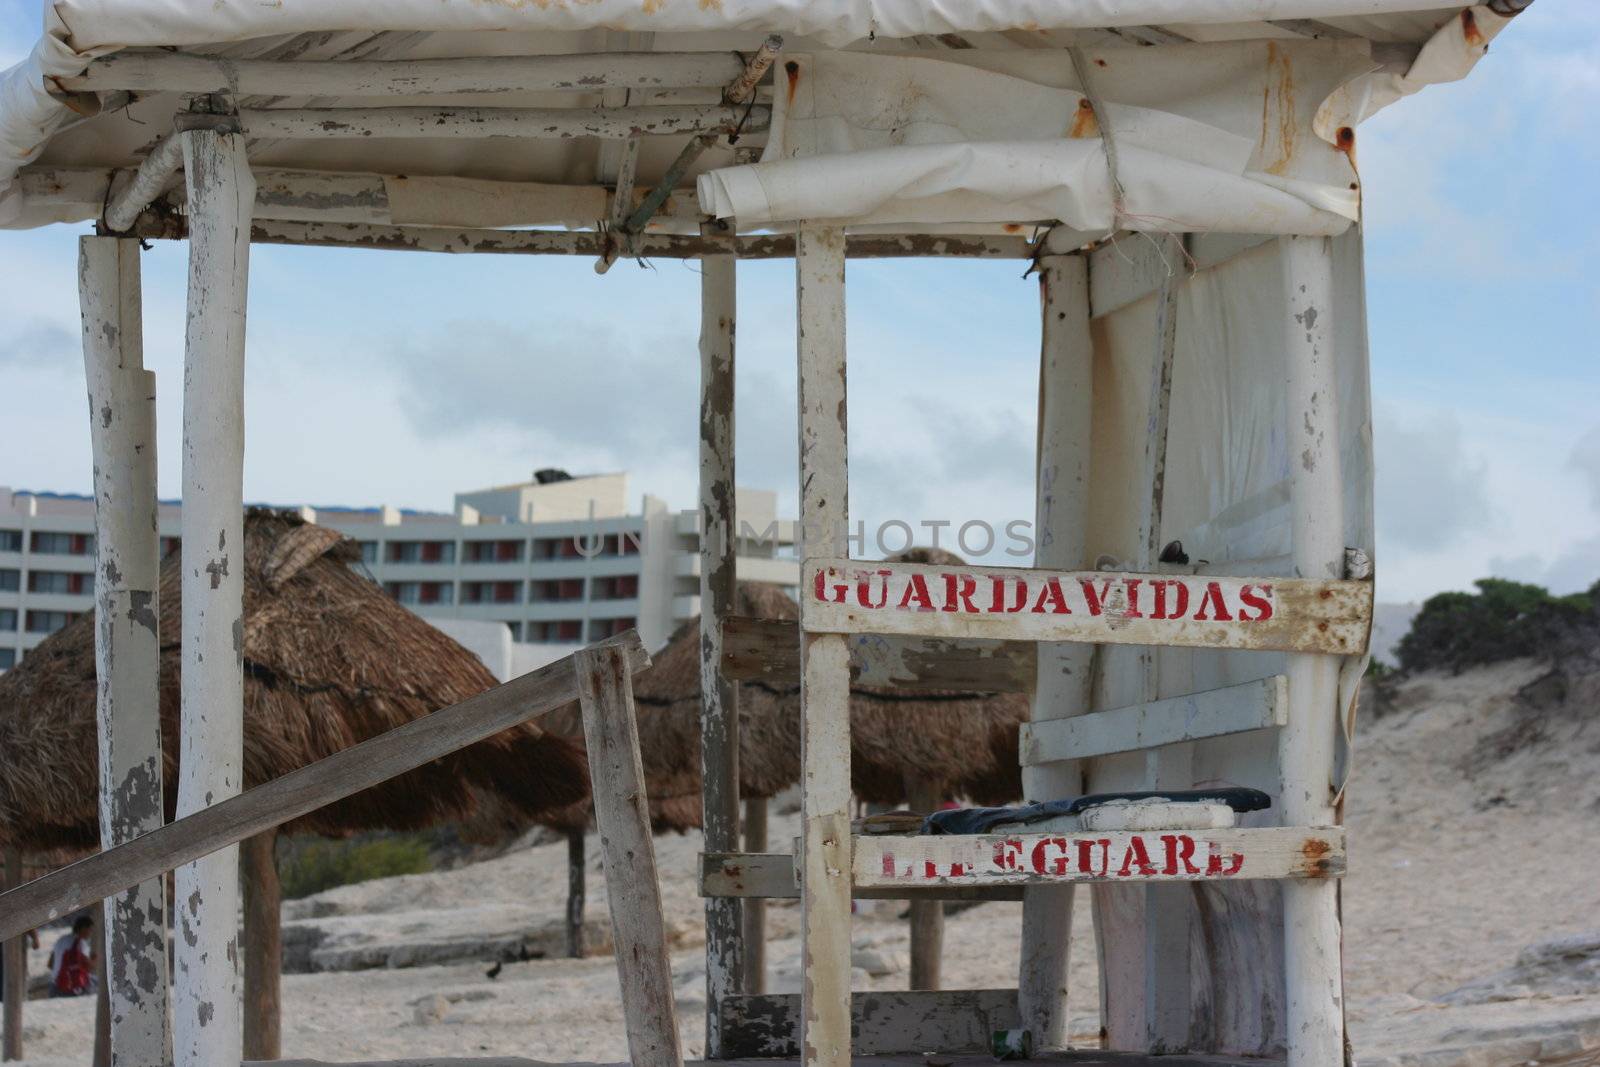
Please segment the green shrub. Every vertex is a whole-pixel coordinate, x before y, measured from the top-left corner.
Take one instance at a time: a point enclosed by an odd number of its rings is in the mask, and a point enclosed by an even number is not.
[[[290,899],[303,897],[339,886],[383,877],[429,872],[434,866],[425,840],[419,835],[384,834],[342,840],[308,837],[288,839],[280,847],[277,858],[283,897]]]
[[[1594,624],[1600,581],[1587,592],[1556,597],[1540,586],[1489,577],[1475,582],[1477,593],[1445,592],[1426,600],[1396,651],[1402,670],[1445,669],[1456,673],[1467,667],[1525,656],[1547,656],[1557,653],[1576,628]]]

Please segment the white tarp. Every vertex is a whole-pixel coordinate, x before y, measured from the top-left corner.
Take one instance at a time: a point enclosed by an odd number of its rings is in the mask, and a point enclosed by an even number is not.
[[[1313,129],[1328,146],[1338,128],[1425,84],[1464,75],[1506,21],[1480,5],[1463,21],[1461,4],[1442,0],[744,0],[589,0],[583,3],[489,3],[476,0],[295,0],[56,0],[45,5],[43,32],[28,60],[0,74],[0,226],[37,225],[54,217],[21,202],[15,172],[36,160],[105,168],[130,165],[125,150],[106,160],[93,147],[118,116],[84,119],[75,109],[95,104],[58,91],[55,79],[77,75],[94,56],[126,47],[161,46],[215,50],[232,42],[270,40],[315,31],[432,33],[451,55],[586,51],[605,46],[601,30],[655,31],[657,48],[752,48],[766,31],[786,33],[791,49],[811,48],[810,64],[848,61],[822,49],[850,45],[881,62],[930,42],[905,39],[925,34],[979,34],[976,50],[927,52],[910,81],[896,63],[853,72],[866,87],[912,83],[962,105],[956,85],[987,84],[984,107],[967,107],[957,123],[888,145],[860,133],[873,128],[858,99],[846,119],[859,127],[846,141],[865,182],[849,177],[824,184],[842,202],[820,215],[793,192],[821,154],[837,154],[840,139],[802,131],[818,115],[815,96],[779,99],[790,119],[786,154],[769,154],[759,171],[727,170],[709,196],[744,225],[798,214],[938,226],[942,220],[1015,223],[1060,216],[1097,233],[1111,220],[1111,181],[1097,137],[1067,137],[1080,95],[1057,30],[1169,23],[1247,39],[1286,34],[1259,20],[1328,17],[1381,28],[1387,39],[1429,43],[1409,70],[1383,70],[1361,51],[1367,43],[1278,41],[1289,52],[1308,43],[1332,58],[1292,72],[1283,84],[1321,104],[1269,99],[1299,140]],[[1092,54],[1129,60],[1094,70],[1116,135],[1127,129],[1117,177],[1126,193],[1123,224],[1165,229],[1163,215],[1205,229],[1333,234],[1354,217],[1354,191],[1324,173],[1278,173],[1260,163],[1273,133],[1243,128],[1234,116],[1191,114],[1185,107],[1208,94],[1219,99],[1275,72],[1260,40],[1175,46],[1182,63],[1159,58],[1174,48],[1111,48]],[[495,177],[513,168],[515,148],[487,142],[452,148],[467,169],[441,172],[439,144],[414,149],[392,141],[273,147],[271,165],[312,170]],[[1001,31],[1027,32],[1044,46],[989,63],[1016,42],[981,35]],[[163,131],[168,124],[147,99],[136,130]],[[1129,91],[1123,68],[1157,72],[1147,91]],[[1037,121],[1067,117],[1060,131],[1012,118],[1038,105]],[[1260,116],[1261,95],[1244,92],[1232,102]],[[1030,107],[995,100],[1010,88],[1024,88]],[[63,152],[52,153],[52,139],[79,122]],[[555,174],[517,175],[512,180],[560,180]],[[1296,167],[1316,161],[1305,151]]]

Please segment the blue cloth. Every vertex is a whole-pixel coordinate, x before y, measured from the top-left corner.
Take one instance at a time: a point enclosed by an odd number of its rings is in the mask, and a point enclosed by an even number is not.
[[[1271,799],[1265,792],[1247,788],[1228,787],[1208,790],[1127,792],[1096,794],[1019,806],[944,810],[930,814],[924,821],[922,832],[926,834],[966,835],[989,833],[995,826],[1010,823],[1033,823],[1060,816],[1076,815],[1088,808],[1118,800],[1166,799],[1178,802],[1201,802],[1224,803],[1237,812],[1263,810],[1271,807]]]

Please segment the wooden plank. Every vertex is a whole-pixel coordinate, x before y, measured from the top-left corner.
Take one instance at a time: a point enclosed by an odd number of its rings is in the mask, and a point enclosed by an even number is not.
[[[594,92],[612,89],[654,90],[666,87],[723,86],[741,74],[745,65],[734,52],[613,52],[594,54],[388,60],[288,61],[231,58],[128,49],[93,60],[81,75],[57,80],[69,91],[133,91],[304,97],[308,96],[387,99],[391,97],[540,92]]]
[[[244,1058],[254,1060],[277,1060],[281,1053],[282,997],[281,993],[282,949],[281,886],[275,856],[277,829],[247,838],[240,846],[242,894],[243,1034]]]
[[[1298,579],[1250,579],[1133,573],[1077,572],[807,558],[802,567],[801,610],[803,628],[816,633],[894,633],[926,636],[1090,642],[1356,654],[1365,650],[1370,628],[1372,597],[1371,582]]]
[[[856,885],[875,888],[916,885],[1019,885],[1058,882],[1135,882],[1270,879],[1329,880],[1343,873],[1345,856],[1343,828],[1272,827],[1216,830],[987,835],[857,836],[854,867]]]
[[[851,894],[849,656],[846,640],[838,634],[803,634],[801,644],[802,842],[803,1056],[806,1067],[847,1067],[850,1059]],[[800,533],[801,555],[839,550],[848,525],[845,291],[846,242],[843,229],[800,222],[796,236],[799,440]]]
[[[748,109],[719,104],[643,106],[616,108],[442,108],[413,107],[241,110],[238,118],[251,138],[299,139],[402,138],[486,139],[490,138],[565,139],[581,137],[618,138],[727,132],[739,126],[746,132],[764,131],[770,120],[770,108],[758,106]]]
[[[858,1056],[910,1053],[975,1051],[989,1048],[992,1034],[997,1030],[1014,1029],[1020,1025],[1015,989],[989,989],[985,990],[855,992],[851,998],[852,1046]],[[731,997],[723,1006],[724,1025],[729,1033],[731,1057],[791,1057],[799,1055],[800,996],[780,995]]]
[[[32,929],[187,862],[284,823],[567,704],[578,697],[572,658],[567,657],[447,708],[442,709],[155,830],[113,850],[100,852],[0,896],[0,940]],[[634,674],[648,666],[650,660],[634,630],[600,643],[622,649]]]
[[[244,575],[243,498],[245,330],[248,281],[250,213],[255,191],[242,136],[226,125],[180,132],[189,205],[190,237],[183,401],[181,536],[185,551],[181,583],[182,625],[178,817],[200,813],[238,795],[243,780],[243,666],[242,647]],[[242,1012],[238,959],[239,863],[237,847],[222,845],[179,867],[174,877],[174,924],[173,1053],[175,1067],[205,1067],[241,1058]],[[100,855],[110,856],[154,837],[151,833]],[[196,121],[227,117],[202,115]]]
[[[934,991],[941,989],[941,969],[944,934],[944,902],[936,900],[911,901],[909,908],[908,931],[910,954],[909,989]],[[925,781],[918,780],[907,774],[906,790],[908,806],[914,812],[936,811],[945,798]],[[940,1048],[951,1047],[941,1043]]]
[[[729,256],[707,256],[701,262],[699,502],[701,606],[699,652],[701,711],[702,804],[705,848],[710,851],[733,851],[739,847],[739,724],[734,684],[721,676],[722,620],[733,610],[736,585],[736,541],[734,437],[736,262]],[[720,999],[744,991],[743,903],[735,898],[707,898],[704,903],[706,926],[706,1053],[713,1058],[722,1058]]]
[[[3,958],[3,988],[0,993],[3,998],[3,1009],[0,1013],[0,1060],[13,1061],[23,1058],[23,1010],[27,995],[27,947],[28,927],[7,935],[0,947]],[[22,865],[20,852],[14,847],[0,847],[0,890],[12,890],[22,884]]]
[[[630,666],[624,650],[604,646],[580,650],[574,657],[596,821],[603,852],[608,897],[630,1059],[636,1067],[681,1067],[675,1000],[630,679]]]
[[[766,901],[759,897],[747,897],[744,902],[743,937],[745,956],[745,984],[742,992],[753,995],[766,993]],[[746,797],[743,802],[743,849],[745,853],[764,853],[767,848],[769,801],[766,797]],[[794,885],[792,869],[789,876],[789,884]]]
[[[1022,724],[1020,739],[1020,759],[1023,766],[1035,766],[1140,750],[1283,725],[1288,719],[1287,679],[1279,674],[1266,679],[1069,718]]]
[[[79,243],[80,304],[93,459],[96,537],[95,616],[100,832],[102,848],[112,848],[160,826],[164,818],[163,764],[159,696],[157,465],[155,376],[143,368],[140,251],[138,240],[83,236]],[[104,902],[109,1039],[118,1064],[167,1063],[171,1056],[166,897],[163,879],[155,878]]]
[[[1291,546],[1296,574],[1340,576],[1345,572],[1344,508],[1337,373],[1333,326],[1340,309],[1334,305],[1333,252],[1329,238],[1281,237],[1282,324],[1288,383],[1282,417],[1294,461],[1290,480]],[[1338,887],[1331,885],[1286,886],[1283,895],[1285,940],[1286,1028],[1289,1060],[1298,1067],[1337,1067],[1345,1045]],[[1287,825],[1325,825],[1338,821],[1334,801],[1334,740],[1342,714],[1338,701],[1340,658],[1302,654],[1286,657],[1288,695],[1294,711],[1278,738],[1282,818]]]
[[[746,853],[702,854],[699,892],[704,896],[743,897],[750,901],[769,899],[800,899],[800,889],[792,855],[787,854]],[[1014,886],[942,886],[924,887],[908,886],[888,889],[853,887],[852,896],[857,899],[982,901],[1019,901],[1023,899],[1023,888]]]
[[[861,634],[849,637],[850,673],[852,685],[889,687],[915,691],[1031,692],[1034,687],[1037,655],[1034,642],[908,637],[897,635]],[[760,681],[783,688],[799,685],[799,623],[790,621],[731,616],[723,624],[723,673],[735,681]]]
[[[1042,321],[1039,378],[1035,519],[1038,532],[1035,566],[1070,568],[1089,565],[1086,544],[1092,441],[1093,348],[1089,317],[1087,259],[1083,255],[1041,257],[1040,290]],[[1030,886],[1025,893],[1019,966],[1019,1003],[1023,1022],[1041,1048],[1063,1047],[1068,1039],[1067,985],[1075,888],[1070,884]],[[1034,696],[1028,713],[1032,722],[1081,714],[1090,708],[1097,648],[1085,643],[1047,643],[1037,646]],[[1084,774],[1081,765],[1024,766],[1021,775],[1025,799],[1046,800],[1084,793]]]

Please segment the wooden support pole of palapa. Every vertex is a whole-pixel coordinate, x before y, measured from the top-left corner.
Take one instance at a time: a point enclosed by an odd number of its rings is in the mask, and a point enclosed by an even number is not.
[[[185,817],[110,851],[100,852],[0,895],[0,939],[13,937],[178,866],[278,826],[572,702],[577,696],[574,660],[568,656],[452,706],[442,709]],[[619,647],[635,674],[651,662],[634,630],[589,647]]]
[[[766,899],[757,897],[744,899],[744,917],[742,938],[745,956],[745,979],[743,992],[752,996],[766,993]],[[769,800],[764,797],[746,797],[743,802],[743,844],[745,853],[756,854],[764,853],[768,846],[768,826]]]
[[[281,975],[282,971],[281,886],[275,856],[276,828],[247,838],[240,847],[243,906],[243,1044],[245,1060],[277,1060],[281,1054]]]
[[[1294,572],[1307,577],[1337,579],[1345,577],[1344,489],[1341,468],[1337,372],[1333,330],[1335,317],[1332,240],[1322,237],[1283,237],[1280,242],[1287,386],[1284,421],[1293,456],[1290,502]],[[1345,1046],[1338,880],[1325,879],[1283,885],[1287,1052],[1289,1067],[1339,1067]],[[1285,826],[1320,827],[1337,824],[1333,785],[1336,731],[1338,727],[1340,656],[1291,652],[1286,667],[1290,715],[1278,738],[1282,820]]]
[[[582,826],[566,830],[568,870],[568,889],[565,918],[566,928],[567,956],[574,959],[583,958],[586,950],[584,935],[584,914],[586,906],[586,831]]]
[[[801,634],[802,833],[803,1045],[805,1067],[847,1067],[851,1060],[851,894],[849,648],[842,634]],[[842,551],[848,524],[845,291],[845,238],[843,229],[800,222],[796,234],[799,435],[800,535],[802,557]]]
[[[95,631],[101,846],[107,850],[161,826],[164,818],[163,764],[159,702],[158,573],[155,376],[143,367],[139,241],[85,236],[78,247],[82,337],[89,400],[96,522]],[[103,934],[107,945],[110,1040],[118,1067],[159,1067],[172,1059],[164,881],[157,876],[107,901]]]
[[[682,1067],[671,973],[627,657],[613,645],[585,648],[574,655],[595,814],[604,856],[606,882],[630,1060],[634,1067]]]
[[[737,850],[739,842],[739,726],[735,687],[722,676],[722,625],[735,604],[737,547],[734,442],[736,263],[730,256],[707,256],[701,262],[700,402],[699,410],[700,654],[702,801],[705,850],[716,852]],[[706,926],[706,1056],[722,1058],[720,1001],[745,989],[742,935],[743,900],[707,897],[704,903]]]
[[[236,118],[228,115],[193,113],[179,117],[189,204],[190,236],[182,450],[183,485],[182,540],[187,547],[182,578],[182,648],[178,816],[190,815],[237,795],[243,786],[243,499],[245,330],[251,215],[255,188]],[[238,849],[227,846],[180,868],[175,878],[176,930],[173,1051],[175,1067],[210,1067],[239,1060],[242,1046],[238,953]]]
[[[937,900],[912,900],[909,906],[910,972],[909,989],[933,991],[941,988],[941,963],[944,934],[944,902]],[[908,774],[906,781],[907,802],[911,811],[925,813],[936,811],[944,799],[939,790],[926,781]]]
[[[1086,539],[1092,423],[1093,346],[1090,331],[1087,266],[1083,255],[1046,255],[1039,260],[1042,321],[1036,485],[1037,567],[1086,567]],[[1019,1006],[1023,1026],[1031,1031],[1037,1048],[1064,1048],[1067,1038],[1067,981],[1074,889],[1068,885],[1030,886],[1025,890],[1019,975]],[[1037,652],[1037,675],[1029,719],[1042,722],[1089,711],[1094,645],[1082,643],[1040,643]],[[1081,763],[1064,762],[1021,769],[1024,793],[1027,801],[1043,801],[1082,794],[1084,781]]]
[[[9,936],[0,945],[0,969],[3,973],[3,986],[0,990],[0,996],[3,1000],[3,1011],[0,1015],[0,1061],[20,1060],[23,1056],[23,1010],[27,995],[27,948],[28,926]],[[11,890],[23,883],[21,852],[11,845],[0,850],[0,876],[0,890]]]

